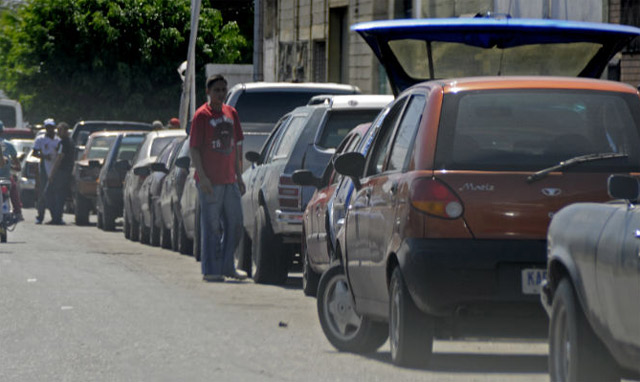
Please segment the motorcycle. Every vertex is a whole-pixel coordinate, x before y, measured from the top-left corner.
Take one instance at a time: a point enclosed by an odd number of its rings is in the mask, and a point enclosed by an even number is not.
[[[7,243],[7,234],[15,229],[18,222],[18,218],[11,211],[10,198],[11,180],[4,178],[0,178],[0,204],[2,208],[2,212],[0,216],[0,243]]]

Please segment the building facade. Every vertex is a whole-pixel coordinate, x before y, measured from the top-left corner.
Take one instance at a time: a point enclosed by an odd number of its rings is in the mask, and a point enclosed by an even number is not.
[[[419,18],[471,17],[477,14],[493,13],[522,18],[545,18],[597,22],[609,22],[640,26],[640,1],[636,0],[255,0],[255,17],[256,32],[254,40],[254,79],[268,81],[319,82],[329,81],[356,85],[365,93],[390,93],[384,70],[362,38],[350,30],[351,25],[362,22],[387,19]],[[608,77],[626,82],[636,86],[640,83],[640,54],[639,43],[626,50],[611,66]]]

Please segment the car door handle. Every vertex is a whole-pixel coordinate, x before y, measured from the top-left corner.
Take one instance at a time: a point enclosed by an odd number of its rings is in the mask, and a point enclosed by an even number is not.
[[[389,192],[391,195],[395,195],[397,192],[398,188],[398,184],[399,183],[395,182],[391,185]]]

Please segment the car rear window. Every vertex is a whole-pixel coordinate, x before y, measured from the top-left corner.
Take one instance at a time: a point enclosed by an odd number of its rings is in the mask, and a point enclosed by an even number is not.
[[[298,91],[294,92],[278,91],[255,91],[243,93],[239,98],[235,107],[238,112],[241,123],[266,123],[275,124],[283,115],[297,107],[306,105],[311,97],[321,94],[336,93],[327,90],[321,91]]]
[[[638,132],[640,112],[637,96],[622,93],[582,90],[539,89],[523,90],[500,90],[463,92],[445,95],[440,123],[436,153],[436,168],[451,169],[505,171],[520,170],[535,171],[577,156],[600,153],[626,153],[629,158],[590,162],[575,166],[571,171],[637,171],[640,167],[640,140]]]
[[[381,109],[361,109],[359,110],[333,110],[329,111],[321,134],[316,143],[316,145],[322,148],[336,148],[344,138],[348,132],[360,124],[373,121]]]
[[[177,137],[174,136],[170,136],[168,137],[159,137],[153,140],[151,147],[150,157],[156,156],[172,141]]]
[[[87,159],[103,159],[107,156],[110,147],[116,137],[114,136],[106,136],[104,137],[97,137],[92,140],[91,146],[87,155]]]
[[[4,105],[0,105],[0,120],[3,121],[4,125],[8,127],[11,127],[16,126],[16,108],[12,106]]]
[[[142,136],[127,136],[123,138],[119,148],[117,159],[118,161],[123,160],[132,161],[140,146],[146,137]]]

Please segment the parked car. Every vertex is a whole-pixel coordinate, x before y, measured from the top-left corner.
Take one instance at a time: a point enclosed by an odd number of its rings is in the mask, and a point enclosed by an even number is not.
[[[182,142],[176,158],[169,168],[169,172],[164,179],[159,202],[161,214],[161,221],[163,224],[160,235],[161,239],[161,246],[164,248],[171,248],[175,251],[180,251],[180,236],[180,227],[179,220],[182,219],[180,202],[186,179],[189,172],[189,140],[187,136]],[[184,167],[179,166],[180,161],[186,161]]]
[[[341,95],[322,98],[323,102],[297,108],[283,118],[260,154],[250,151],[245,156],[255,164],[242,175],[247,190],[242,199],[243,216],[245,230],[239,262],[249,271],[249,259],[253,259],[253,277],[256,282],[280,284],[286,282],[291,262],[300,249],[302,230],[302,214],[315,189],[311,186],[300,187],[292,182],[292,174],[296,169],[308,169],[315,177],[320,177],[336,147],[352,128],[362,123],[372,121],[384,106],[394,98],[386,95]]]
[[[37,199],[38,193],[39,173],[40,159],[32,154],[34,150],[30,149],[21,162],[21,168],[18,183],[20,190],[20,194],[23,207],[29,208],[35,206]],[[45,130],[37,131],[36,138],[45,134]]]
[[[161,219],[159,200],[162,186],[164,179],[169,171],[168,168],[175,158],[184,138],[179,136],[170,141],[158,155],[155,161],[146,166],[135,168],[139,175],[147,176],[140,188],[138,195],[139,201],[141,208],[141,214],[139,218],[140,226],[140,242],[144,244],[150,244],[154,246],[160,246],[160,238],[161,228],[164,224]]]
[[[123,230],[126,237],[137,242],[140,238],[140,219],[142,212],[142,206],[140,200],[137,196],[140,189],[147,175],[138,169],[148,166],[155,161],[158,154],[171,142],[177,137],[185,136],[185,132],[181,130],[160,130],[148,132],[143,142],[132,161],[132,170],[128,171],[125,177],[123,193],[124,201],[124,210],[123,215],[124,225]]]
[[[18,159],[21,160],[30,152],[33,146],[34,142],[34,138],[15,138],[10,140],[11,143],[15,148],[18,155]]]
[[[115,220],[123,215],[123,186],[126,173],[131,168],[132,162],[135,156],[143,142],[147,132],[139,131],[127,131],[123,132],[119,132],[111,146],[109,151],[100,170],[96,193],[97,227],[107,231],[111,231],[115,230]]]
[[[117,132],[103,131],[99,131],[90,135],[87,141],[81,157],[74,163],[73,172],[73,181],[72,192],[75,220],[76,225],[88,225],[90,212],[95,210],[97,191],[99,173],[111,145],[115,140],[118,134]]]
[[[3,121],[6,130],[10,128],[18,128],[25,131],[24,126],[23,116],[21,104],[17,101],[8,99],[3,97],[3,95],[0,95],[0,121]],[[9,139],[15,138],[5,135],[4,138]],[[22,138],[27,138],[25,137],[19,137]]]
[[[366,123],[358,126],[348,133],[328,163],[321,177],[317,177],[309,170],[304,169],[293,171],[292,180],[295,184],[303,186],[312,186],[316,189],[304,211],[300,254],[303,266],[302,284],[305,295],[315,296],[320,276],[328,267],[335,256],[334,241],[336,226],[340,225],[334,218],[338,220],[340,215],[344,216],[344,211],[338,212],[339,206],[344,207],[345,203],[334,203],[336,194],[342,194],[352,189],[352,183],[350,179],[335,172],[333,165],[333,160],[336,156],[345,152],[357,151],[365,154],[374,130],[371,123]]]
[[[122,121],[106,120],[104,121],[98,120],[92,121],[80,121],[75,124],[71,132],[71,138],[76,148],[76,156],[78,159],[84,150],[84,147],[87,142],[89,135],[97,131],[102,131],[106,130],[113,131],[151,131],[154,127],[149,123],[127,121]]]
[[[299,106],[305,105],[314,96],[322,94],[357,94],[361,92],[356,86],[331,83],[290,83],[253,82],[237,84],[230,89],[226,98],[225,103],[235,108],[238,112],[244,134],[243,148],[244,152],[253,151],[259,151],[266,139],[273,129],[277,121],[286,113]],[[246,170],[251,164],[245,160],[243,166]]]
[[[464,77],[420,82],[451,70],[444,53],[455,53],[452,67],[485,56],[489,73],[571,73],[586,77],[599,77],[613,54],[640,33],[640,29],[588,23],[508,19],[399,20],[356,25],[353,29],[363,35],[384,64],[394,88],[401,92],[386,115],[366,156],[356,152],[342,154],[333,161],[336,171],[351,178],[356,187],[337,241],[340,260],[320,277],[317,305],[320,322],[327,338],[338,349],[357,352],[375,351],[390,335],[391,359],[397,365],[423,365],[431,359],[433,338],[500,337],[546,337],[548,322],[539,302],[539,284],[546,271],[546,233],[552,214],[573,202],[607,200],[605,182],[610,173],[640,172],[640,100],[637,89],[625,84],[586,78],[531,76]],[[591,55],[575,56],[575,51],[596,46]],[[563,53],[548,63],[551,52]],[[531,66],[517,68],[518,60],[525,64]],[[526,61],[518,59],[526,51]],[[488,60],[496,54],[499,61]]]
[[[617,201],[606,203],[577,203],[566,207],[555,213],[548,231],[547,281],[543,285],[542,302],[550,317],[549,340],[549,370],[552,381],[619,381],[621,377],[632,375],[640,380],[640,257],[638,253],[640,214],[636,206],[640,196],[640,185],[637,178],[615,175],[608,179],[608,194]]]

